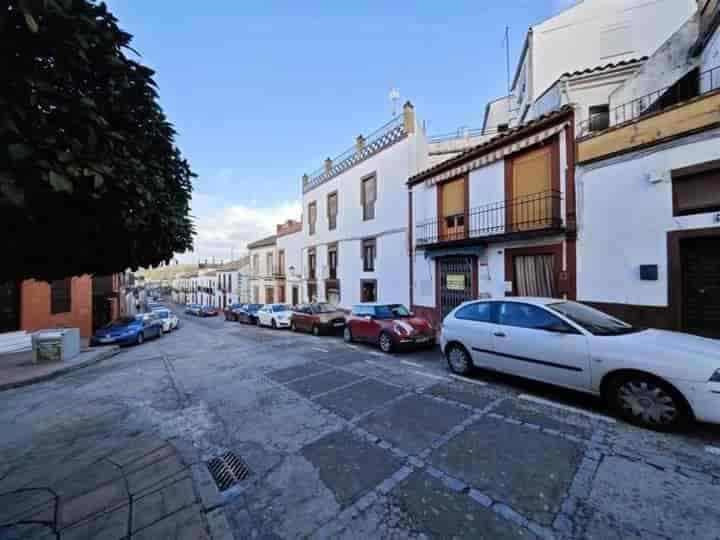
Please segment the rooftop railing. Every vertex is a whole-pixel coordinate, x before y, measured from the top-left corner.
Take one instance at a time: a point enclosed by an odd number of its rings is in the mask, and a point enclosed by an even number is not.
[[[664,87],[610,109],[609,111],[591,115],[579,125],[578,137],[584,137],[616,125],[640,118],[651,113],[659,112],[672,106],[720,89],[720,66],[701,72],[694,69],[671,86]]]

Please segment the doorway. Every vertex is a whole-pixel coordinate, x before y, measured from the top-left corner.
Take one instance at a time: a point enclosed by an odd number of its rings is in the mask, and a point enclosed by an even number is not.
[[[713,338],[720,338],[720,251],[718,247],[718,238],[705,237],[701,238],[690,238],[680,242],[682,273],[682,330],[691,333]]]
[[[14,281],[8,281],[10,282],[0,283],[0,333],[4,332],[17,331],[20,327],[20,290],[19,283]]]
[[[299,287],[297,286],[293,286],[292,289],[292,302],[293,306],[297,306],[300,302],[299,297]]]
[[[274,303],[274,288],[272,287],[266,287],[265,290],[265,302],[266,304],[270,304]]]
[[[452,310],[463,302],[471,300],[475,298],[473,283],[474,283],[474,275],[473,268],[476,257],[466,256],[455,256],[438,259],[439,273],[440,277],[439,284],[439,294],[441,313],[441,318],[444,318]]]

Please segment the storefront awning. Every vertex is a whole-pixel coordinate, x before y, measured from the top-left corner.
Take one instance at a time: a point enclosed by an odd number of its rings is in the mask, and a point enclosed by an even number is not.
[[[467,246],[463,247],[454,247],[435,249],[425,249],[424,255],[426,259],[434,259],[449,256],[466,256],[471,255],[480,256],[485,254],[486,250],[485,246]]]

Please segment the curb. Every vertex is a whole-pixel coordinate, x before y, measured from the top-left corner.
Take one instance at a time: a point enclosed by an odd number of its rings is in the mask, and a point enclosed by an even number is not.
[[[77,370],[94,365],[106,359],[116,355],[120,352],[120,347],[115,345],[108,350],[87,361],[62,368],[55,371],[20,381],[2,384],[0,384],[0,392],[20,387],[29,386],[33,384],[47,381]]]

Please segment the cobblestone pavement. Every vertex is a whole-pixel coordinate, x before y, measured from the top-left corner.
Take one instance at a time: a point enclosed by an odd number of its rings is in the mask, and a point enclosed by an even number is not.
[[[603,538],[720,538],[720,429],[704,425],[680,435],[657,434],[614,421],[593,398],[485,372],[467,380],[450,375],[438,353],[430,351],[387,356],[367,346],[344,344],[341,339],[261,329],[221,320],[183,317],[181,328],[170,336],[128,349],[105,362],[53,381],[0,393],[0,539],[231,538]],[[242,458],[249,468],[249,476],[220,494],[204,463],[230,450]]]

